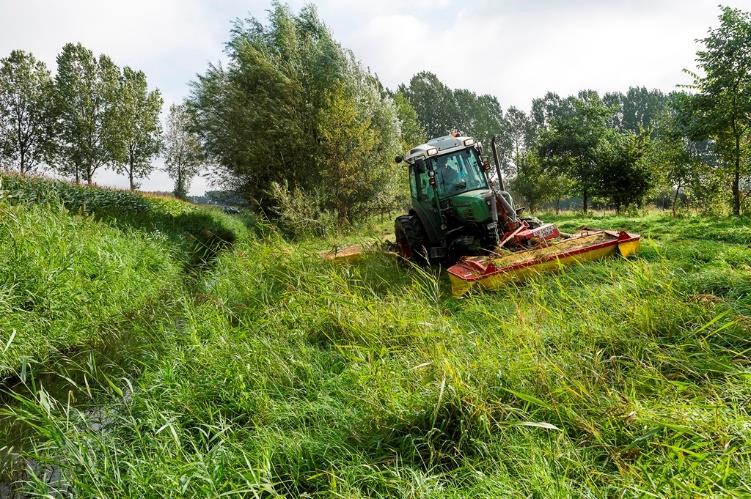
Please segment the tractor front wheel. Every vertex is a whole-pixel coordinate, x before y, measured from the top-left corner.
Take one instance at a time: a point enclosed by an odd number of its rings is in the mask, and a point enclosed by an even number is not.
[[[398,217],[395,221],[395,236],[399,254],[403,259],[421,264],[429,264],[429,260],[426,246],[424,233],[419,219],[411,215],[404,215]]]

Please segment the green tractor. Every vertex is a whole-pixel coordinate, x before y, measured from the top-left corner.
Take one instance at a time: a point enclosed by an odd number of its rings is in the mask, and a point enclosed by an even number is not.
[[[433,139],[410,150],[408,154],[396,158],[397,163],[406,162],[409,169],[411,207],[408,214],[399,216],[395,221],[395,233],[399,256],[420,263],[452,263],[463,256],[488,254],[509,242],[518,247],[560,236],[555,226],[542,224],[538,219],[520,217],[521,210],[514,209],[512,197],[504,190],[494,140],[492,144],[496,159],[497,183],[490,179],[490,163],[482,157],[482,145],[470,137],[452,131],[451,135]]]

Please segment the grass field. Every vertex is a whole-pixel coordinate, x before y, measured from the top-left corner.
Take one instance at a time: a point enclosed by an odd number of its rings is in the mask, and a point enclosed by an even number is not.
[[[7,391],[4,421],[21,429],[20,453],[35,463],[25,475],[14,475],[17,487],[39,494],[61,489],[87,496],[235,495],[457,497],[476,496],[743,495],[751,492],[751,426],[748,422],[751,393],[751,227],[748,219],[673,218],[653,214],[640,218],[547,216],[567,231],[582,226],[629,229],[644,234],[638,258],[606,260],[539,277],[496,293],[475,293],[461,299],[451,298],[447,278],[438,271],[406,267],[386,256],[373,253],[355,265],[330,265],[316,257],[334,241],[285,242],[272,228],[226,221],[234,237],[210,266],[200,267],[178,286],[171,283],[190,252],[160,246],[154,227],[132,231],[117,223],[61,215],[49,232],[73,245],[63,225],[84,232],[102,224],[101,237],[126,237],[139,252],[153,248],[152,260],[163,263],[158,276],[136,277],[134,293],[169,288],[168,296],[141,319],[121,327],[142,339],[127,356],[87,352],[71,360],[62,352],[37,375]],[[154,267],[125,256],[117,263],[134,272]],[[25,223],[32,227],[42,208],[24,210]],[[341,239],[356,241],[386,223]],[[30,248],[47,240],[35,235],[23,239]],[[0,282],[12,274],[1,264]],[[21,205],[1,205],[3,210],[19,211]]]

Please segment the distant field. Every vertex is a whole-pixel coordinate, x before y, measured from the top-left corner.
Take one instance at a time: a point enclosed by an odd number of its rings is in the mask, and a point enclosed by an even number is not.
[[[155,320],[140,330],[150,341],[138,353],[139,370],[87,387],[75,380],[76,404],[20,390],[5,412],[6,420],[33,428],[27,448],[39,462],[55,463],[64,478],[52,486],[97,496],[215,495],[232,492],[242,495],[435,496],[673,495],[684,496],[742,494],[751,489],[751,429],[749,425],[751,318],[751,231],[747,220],[649,216],[644,218],[550,216],[566,231],[582,226],[631,229],[645,236],[640,256],[630,260],[614,259],[583,265],[493,293],[451,298],[447,279],[438,272],[407,267],[376,253],[351,266],[321,263],[316,254],[334,241],[285,242],[270,226],[232,227],[237,240],[170,295],[170,320]],[[148,230],[132,243],[143,250],[166,248]],[[29,491],[49,492],[40,472],[23,486]],[[174,263],[164,263],[157,280],[168,285],[175,275]],[[97,222],[72,217],[71,230],[93,231]],[[96,237],[114,237],[115,220]],[[24,238],[29,248],[46,240],[36,235]],[[350,241],[366,238],[370,230],[340,238]],[[123,256],[123,266],[150,265]],[[161,289],[153,282],[138,292]],[[12,274],[3,266],[2,280]]]

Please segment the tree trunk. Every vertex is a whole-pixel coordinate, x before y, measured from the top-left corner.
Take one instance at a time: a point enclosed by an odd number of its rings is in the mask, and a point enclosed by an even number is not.
[[[178,166],[177,169],[176,173],[177,173],[175,193],[176,197],[180,198],[181,200],[184,196],[183,195],[184,188],[183,190],[182,179],[182,170],[180,166]]]
[[[675,193],[673,197],[671,209],[673,218],[674,217],[676,217],[676,206],[681,187],[681,186],[680,182],[676,187]]]
[[[133,172],[133,162],[131,158],[130,162],[129,177],[130,189],[131,191],[135,190]]]
[[[24,175],[25,162],[24,145],[22,137],[21,122],[20,116],[18,116],[17,125],[17,138],[21,156],[20,157],[20,164],[19,166],[21,175]]]
[[[733,198],[733,216],[740,216],[740,151],[740,136],[736,134],[735,139],[735,155],[734,176],[732,188]]]
[[[562,198],[558,197],[556,199],[556,206],[555,211],[557,216],[560,212],[560,205],[561,199]]]
[[[582,194],[583,202],[583,212],[586,214],[588,211],[588,193],[586,189],[585,189]]]

